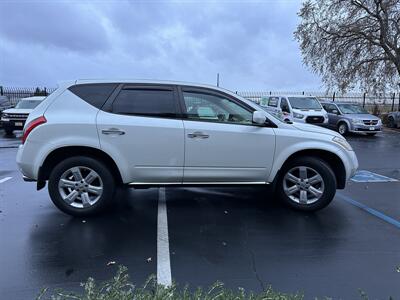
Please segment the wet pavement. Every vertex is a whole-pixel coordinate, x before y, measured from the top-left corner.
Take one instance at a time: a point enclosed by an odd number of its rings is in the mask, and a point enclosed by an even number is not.
[[[280,205],[266,188],[167,188],[165,195],[167,207],[170,261],[172,278],[181,285],[206,286],[218,280],[233,288],[241,287],[258,292],[269,283],[276,289],[287,292],[303,291],[307,298],[327,296],[337,299],[358,299],[360,288],[372,298],[386,299],[400,296],[400,273],[395,270],[400,264],[400,181],[384,183],[360,183],[350,182],[345,190],[339,191],[331,205],[318,213],[306,214],[291,211]],[[10,178],[0,184],[0,299],[32,299],[42,287],[77,289],[80,282],[91,276],[101,280],[110,278],[119,264],[126,264],[133,280],[140,285],[150,274],[157,274],[157,215],[159,196],[159,189],[137,190],[129,189],[119,190],[116,196],[115,209],[107,215],[85,219],[72,218],[58,211],[51,202],[45,188],[37,193],[34,183],[23,182],[15,164],[17,138],[3,138],[0,130],[0,180]],[[347,137],[359,157],[360,168],[400,180],[400,132],[388,131],[375,137],[355,136]],[[111,261],[115,261],[116,265],[106,266]]]

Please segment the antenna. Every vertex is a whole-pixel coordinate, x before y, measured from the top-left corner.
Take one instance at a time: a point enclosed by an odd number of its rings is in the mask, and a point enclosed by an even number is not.
[[[219,87],[219,73],[217,73],[217,87]]]

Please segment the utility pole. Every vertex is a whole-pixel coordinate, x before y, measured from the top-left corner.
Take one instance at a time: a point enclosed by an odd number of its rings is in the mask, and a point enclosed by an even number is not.
[[[219,73],[217,73],[217,87],[219,87]]]

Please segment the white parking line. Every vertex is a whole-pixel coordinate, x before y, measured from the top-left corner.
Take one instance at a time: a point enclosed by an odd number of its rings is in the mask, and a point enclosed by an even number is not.
[[[0,183],[3,183],[13,178],[11,177],[6,177],[2,179],[0,179]]]
[[[157,282],[162,285],[169,286],[172,284],[171,274],[170,257],[169,247],[168,226],[167,212],[165,192],[165,188],[160,188],[159,191],[158,209],[157,230]]]

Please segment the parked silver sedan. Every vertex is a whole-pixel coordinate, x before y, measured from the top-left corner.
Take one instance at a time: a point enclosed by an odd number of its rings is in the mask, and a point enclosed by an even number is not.
[[[328,124],[327,126],[338,131],[340,134],[344,135],[349,132],[358,133],[365,133],[368,135],[374,135],[382,130],[382,122],[380,118],[368,113],[363,107],[357,104],[350,103],[330,102],[320,102],[328,114]]]

